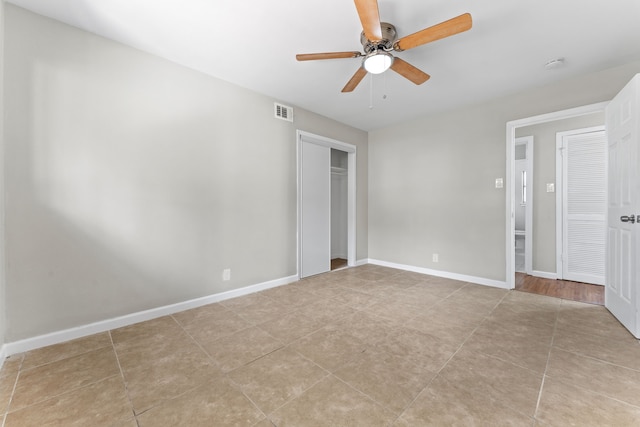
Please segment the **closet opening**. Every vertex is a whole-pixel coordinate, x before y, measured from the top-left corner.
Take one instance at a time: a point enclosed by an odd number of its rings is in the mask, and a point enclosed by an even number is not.
[[[348,153],[331,147],[331,271],[347,267],[348,229]]]

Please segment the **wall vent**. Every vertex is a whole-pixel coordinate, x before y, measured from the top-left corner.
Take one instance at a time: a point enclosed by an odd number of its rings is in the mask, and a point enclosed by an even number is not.
[[[277,118],[291,122],[293,122],[293,108],[282,104],[276,103],[274,103],[274,110],[275,118]]]

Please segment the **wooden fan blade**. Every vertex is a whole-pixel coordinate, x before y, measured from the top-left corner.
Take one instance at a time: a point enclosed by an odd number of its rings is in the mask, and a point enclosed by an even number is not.
[[[414,66],[399,58],[395,57],[393,62],[390,68],[399,74],[411,81],[417,85],[419,85],[427,81],[430,77],[430,76]]]
[[[360,67],[349,81],[342,90],[343,93],[348,92],[352,92],[367,74],[367,71],[362,67]]]
[[[469,30],[472,26],[472,17],[468,12],[462,15],[404,37],[398,40],[394,44],[394,50],[399,51],[406,50],[453,35]]]
[[[355,0],[355,5],[362,24],[364,34],[369,41],[378,41],[382,39],[382,32],[380,22],[378,6],[377,0]]]
[[[332,59],[351,58],[355,58],[363,55],[359,52],[355,51],[353,52],[332,52],[322,53],[300,54],[295,55],[298,61],[317,60]]]

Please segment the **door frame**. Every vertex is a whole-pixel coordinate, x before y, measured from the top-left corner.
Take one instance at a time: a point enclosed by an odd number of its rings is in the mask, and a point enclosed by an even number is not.
[[[516,139],[515,134],[517,128],[586,115],[600,112],[604,112],[606,106],[609,102],[607,101],[554,112],[510,121],[506,125],[506,199],[505,208],[506,213],[505,230],[506,266],[506,274],[505,281],[507,289],[515,289],[515,201],[513,189],[513,179],[515,172],[514,148]]]
[[[565,196],[566,184],[564,181],[564,165],[565,157],[560,155],[560,149],[565,137],[596,132],[605,132],[605,124],[597,126],[570,130],[556,133],[556,183],[555,187],[556,195],[556,277],[559,279],[565,279],[564,274],[565,261],[564,234],[566,195]],[[596,283],[600,285],[605,285],[604,281],[603,283]],[[602,233],[606,234],[606,231]]]
[[[297,186],[297,223],[296,254],[297,258],[296,266],[297,270],[296,275],[300,279],[302,256],[301,252],[302,224],[302,188],[301,184],[302,180],[302,169],[301,165],[302,153],[301,147],[303,142],[307,142],[342,151],[347,153],[347,266],[356,266],[356,187],[356,146],[351,144],[301,130],[296,130]],[[329,175],[330,170],[326,171]]]

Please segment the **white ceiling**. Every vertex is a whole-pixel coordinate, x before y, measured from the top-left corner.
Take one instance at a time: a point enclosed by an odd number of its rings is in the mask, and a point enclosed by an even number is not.
[[[372,79],[365,78],[353,93],[344,94],[339,92],[360,65],[360,59],[349,59],[297,62],[294,54],[303,53],[362,50],[359,41],[361,26],[353,0],[8,0],[14,4],[264,94],[287,104],[298,106],[364,130],[372,130],[419,116],[473,104],[574,76],[604,69],[640,59],[640,0],[378,0],[381,20],[394,24],[401,37],[466,12],[473,16],[473,28],[469,31],[404,52],[395,54],[431,75],[430,80],[418,87],[391,70]],[[565,57],[565,67],[550,71],[544,69],[545,62],[558,57]]]

